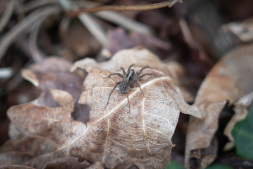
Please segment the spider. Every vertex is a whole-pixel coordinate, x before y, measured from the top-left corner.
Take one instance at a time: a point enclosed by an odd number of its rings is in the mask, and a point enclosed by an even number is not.
[[[119,73],[114,73],[110,74],[105,78],[112,78],[110,77],[116,75],[122,78],[122,80],[116,83],[114,87],[111,91],[109,95],[109,97],[107,103],[105,107],[106,108],[109,102],[111,96],[113,92],[116,88],[118,86],[120,93],[123,94],[127,93],[128,102],[129,108],[129,113],[130,111],[129,99],[128,94],[131,88],[134,87],[135,84],[137,84],[140,89],[143,96],[145,96],[144,95],[138,82],[139,81],[145,76],[148,75],[152,75],[157,76],[149,73],[141,74],[143,70],[151,67],[147,66],[143,67],[140,71],[135,73],[134,69],[131,68],[135,65],[133,64],[131,65],[130,65],[127,71],[127,73],[122,66],[120,69],[122,70],[123,74],[123,75]]]

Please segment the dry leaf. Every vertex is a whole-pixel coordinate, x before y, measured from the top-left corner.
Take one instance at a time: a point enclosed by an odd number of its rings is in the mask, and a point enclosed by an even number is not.
[[[108,52],[112,55],[121,50],[124,49],[132,48],[138,46],[142,46],[147,48],[157,54],[161,56],[162,56],[170,50],[171,50],[171,46],[170,44],[159,39],[151,36],[152,35],[142,34],[137,32],[133,32],[128,35],[123,29],[116,29],[114,30],[109,32],[108,37],[110,41],[110,46],[106,47],[107,48],[103,50],[108,50]]]
[[[99,48],[101,48],[99,43],[90,33],[82,24],[78,22],[73,22],[75,23],[71,23],[64,31],[61,31],[60,37],[62,40],[65,46],[66,46],[61,53],[61,55],[67,59],[72,61],[75,60],[82,58],[84,56],[91,55],[95,53],[101,49]]]
[[[231,119],[227,125],[224,131],[224,134],[229,138],[230,142],[229,142],[225,145],[224,150],[231,150],[229,149],[234,148],[234,138],[233,138],[231,133],[233,128],[236,123],[246,118],[246,115],[247,117],[249,107],[253,100],[253,92],[252,92],[248,94],[239,99],[235,104],[234,110],[235,112],[234,116]]]
[[[66,92],[57,90],[52,90],[53,97],[63,106],[54,108],[40,107],[29,103],[17,106],[13,106],[8,112],[8,115],[12,123],[11,124],[10,133],[14,139],[15,138],[23,136],[22,138],[8,141],[0,148],[0,164],[15,164],[32,166],[36,168],[42,168],[44,164],[52,160],[63,157],[67,157],[71,155],[71,151],[79,151],[80,148],[75,147],[78,141],[76,140],[80,140],[83,131],[85,134],[86,125],[77,121],[72,121],[71,116],[74,106],[74,100],[72,96]]]
[[[27,166],[21,165],[2,165],[1,167],[0,165],[0,169],[35,169],[35,168]]]
[[[166,76],[163,72],[170,73],[158,58],[148,51],[144,49],[135,49],[131,50],[124,50],[116,54],[109,62],[97,63],[93,60],[87,59],[77,62],[72,69],[79,67],[86,68],[88,75],[84,83],[86,89],[82,94],[79,103],[91,105],[90,120],[88,124],[88,129],[92,127],[95,131],[100,130],[99,139],[105,141],[103,147],[107,147],[103,151],[102,162],[106,167],[113,168],[116,164],[117,159],[122,160],[128,164],[134,164],[141,168],[163,168],[170,158],[170,152],[172,147],[171,138],[174,132],[178,119],[180,111],[184,113],[194,115],[200,117],[197,109],[186,104],[181,95],[179,90],[170,77]],[[140,83],[143,92],[144,98],[139,88],[133,88],[129,94],[129,99],[130,113],[129,111],[127,95],[120,94],[118,90],[114,91],[110,99],[108,106],[104,109],[106,105],[110,91],[112,90],[115,84],[119,79],[104,79],[110,72],[117,72],[121,66],[126,68],[132,63],[136,65],[135,68],[136,71],[148,65],[155,69],[147,70],[145,72],[156,74],[161,77],[156,78],[152,77],[147,78]],[[119,161],[117,165],[121,165]]]
[[[23,138],[21,137],[33,135],[34,136],[39,135],[48,129],[50,125],[58,121],[67,121],[71,120],[71,113],[74,109],[74,99],[69,93],[57,90],[53,90],[52,93],[54,99],[60,103],[61,107],[51,108],[45,107],[41,107],[37,106],[32,103],[23,104],[11,107],[8,111],[8,116],[11,121],[9,133],[11,139]]]
[[[88,104],[91,108],[89,121],[86,125],[80,121],[72,120],[71,115],[74,105],[74,98],[67,92],[56,90],[51,91],[54,98],[61,105],[53,108],[43,107],[29,103],[13,107],[8,111],[8,115],[11,121],[10,133],[13,140],[6,142],[0,149],[0,164],[11,164],[24,165],[41,168],[49,162],[60,158],[75,157],[79,159],[85,160],[91,163],[100,162],[103,167],[108,168],[128,168],[132,166],[137,166],[140,168],[164,168],[166,164],[170,159],[170,154],[173,146],[171,139],[174,133],[177,123],[180,111],[200,118],[200,113],[197,107],[188,105],[184,100],[175,82],[167,75],[171,74],[164,64],[154,55],[147,50],[143,49],[133,49],[119,52],[113,59],[107,62],[97,63],[94,60],[86,59],[78,64],[83,63],[88,73],[89,73],[84,82],[85,90],[79,99],[79,103],[84,104]],[[120,94],[117,89],[113,94],[106,109],[104,109],[106,103],[108,99],[109,94],[118,78],[107,79],[103,78],[111,72],[119,70],[120,66],[127,67],[132,63],[136,64],[134,68],[137,72],[141,67],[149,65],[154,69],[146,69],[144,73],[152,73],[157,75],[157,77],[150,76],[143,79],[140,83],[144,96],[141,93],[139,88],[132,88],[129,94],[129,104],[131,108],[130,113],[128,110],[128,103],[126,95]],[[77,64],[72,68],[75,69]]]
[[[100,162],[97,162],[95,163],[86,169],[104,169],[101,164]]]
[[[78,158],[76,157],[67,157],[65,158],[59,158],[49,162],[42,168],[45,169],[85,169],[89,167],[91,165],[86,161],[79,162]]]
[[[38,64],[34,64],[27,69],[22,70],[22,76],[33,84],[41,89],[41,96],[37,99],[35,104],[41,106],[51,107],[51,108],[59,106],[59,105],[54,99],[51,95],[50,89],[54,89],[63,90],[68,92],[74,97],[76,102],[75,105],[75,111],[72,115],[74,119],[86,122],[88,121],[88,115],[89,109],[87,105],[83,105],[77,104],[77,102],[83,89],[82,83],[84,79],[84,77],[76,72],[74,73],[69,71],[71,64],[65,60],[55,57],[49,57]]]
[[[204,117],[202,119],[198,119],[193,117],[190,118],[187,135],[186,151],[186,155],[185,162],[187,167],[190,168],[190,160],[195,158],[192,153],[198,151],[202,150],[209,147],[212,139],[218,127],[218,121],[219,115],[225,104],[226,104],[227,99],[231,105],[244,94],[251,92],[253,89],[252,78],[253,80],[253,49],[252,44],[248,45],[245,45],[230,52],[221,60],[215,65],[211,71],[202,84],[197,95],[196,100],[194,104],[198,106],[203,114]],[[209,165],[206,163],[201,161],[204,157],[200,154],[198,161],[198,165],[202,164]],[[213,161],[209,159],[209,162]]]
[[[237,37],[241,42],[252,42],[253,38],[253,29],[252,24],[253,26],[253,18],[250,18],[242,22],[234,22],[227,24],[226,23],[223,27],[222,25],[221,31],[225,33],[231,33]]]

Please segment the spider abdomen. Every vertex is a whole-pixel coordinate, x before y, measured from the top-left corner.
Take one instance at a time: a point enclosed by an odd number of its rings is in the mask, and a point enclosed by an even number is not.
[[[120,84],[119,87],[119,89],[121,94],[128,93],[129,93],[130,87],[128,84],[129,84],[128,79],[123,80]]]

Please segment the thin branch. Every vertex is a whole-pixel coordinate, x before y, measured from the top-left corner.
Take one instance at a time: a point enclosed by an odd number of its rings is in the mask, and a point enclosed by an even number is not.
[[[3,30],[11,16],[13,12],[14,7],[14,3],[13,0],[9,1],[9,3],[7,7],[0,20],[0,32]]]
[[[42,0],[37,0],[35,1],[31,1],[18,8],[17,9],[15,12],[20,13],[25,13],[30,11],[36,8],[40,8],[40,7],[48,5],[57,4],[58,2],[58,0],[46,0],[40,1]]]
[[[69,12],[69,15],[73,17],[75,17],[81,13],[92,13],[102,11],[121,11],[132,10],[136,11],[147,10],[157,9],[165,7],[170,7],[174,5],[175,3],[180,2],[182,1],[180,0],[169,0],[165,2],[156,3],[152,4],[140,5],[131,5],[127,6],[123,5],[117,6],[115,5],[101,6],[89,8],[85,8],[77,10],[78,11]]]
[[[108,46],[108,43],[109,41],[107,37],[106,33],[104,29],[99,23],[96,19],[96,18],[91,15],[83,13],[78,16],[78,17],[83,24],[96,39],[104,46]]]
[[[43,17],[34,22],[31,29],[29,39],[29,46],[30,52],[34,62],[37,63],[41,61],[45,57],[44,55],[39,49],[37,45],[37,40],[38,34],[40,27],[43,22],[47,17],[48,16],[43,16]]]
[[[35,21],[39,19],[44,16],[48,16],[52,14],[56,13],[60,11],[60,8],[57,6],[51,6],[43,8],[42,8],[35,11],[21,21],[17,24],[3,36],[0,40],[0,60],[1,60],[5,53],[7,49],[10,45],[13,41],[14,42],[18,35],[19,35],[27,31]]]
[[[139,32],[146,34],[152,35],[152,29],[146,25],[136,21],[128,18],[118,12],[108,11],[102,11],[104,12],[99,12],[95,14],[97,16],[111,22],[121,26],[129,30]]]

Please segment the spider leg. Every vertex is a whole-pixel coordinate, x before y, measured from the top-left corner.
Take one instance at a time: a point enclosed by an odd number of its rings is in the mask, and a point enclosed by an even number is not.
[[[109,102],[111,96],[113,92],[120,83],[119,81],[117,84],[116,82],[116,85],[114,87],[111,91],[109,95],[109,97],[107,101],[106,105],[104,109],[106,109],[107,106]]]
[[[130,65],[127,72],[127,77],[129,74],[132,66],[134,66],[134,64],[133,64],[131,65]]]
[[[146,66],[144,67],[140,70],[138,74],[140,75],[144,69],[148,68],[152,68],[150,66]]]
[[[124,76],[119,73],[113,73],[111,74],[110,74],[106,77],[104,78],[109,78],[114,75],[121,76],[119,77],[124,78]]]
[[[149,73],[145,73],[147,74],[144,74],[138,77],[138,81],[139,80],[145,76],[148,75],[152,75],[157,77],[157,75]]]
[[[126,74],[126,73],[123,67],[120,67],[120,68],[122,71],[125,76]]]
[[[127,92],[128,105],[129,107],[129,112],[130,114],[130,109],[129,96]]]
[[[136,81],[135,83],[137,84],[144,98],[145,98],[145,96],[138,82]]]

